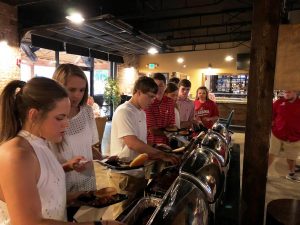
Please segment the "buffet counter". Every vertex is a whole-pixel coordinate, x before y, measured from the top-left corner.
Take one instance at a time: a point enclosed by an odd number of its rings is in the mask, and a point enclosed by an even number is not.
[[[247,99],[243,98],[223,98],[217,97],[216,99],[216,103],[225,103],[240,104],[247,104]]]

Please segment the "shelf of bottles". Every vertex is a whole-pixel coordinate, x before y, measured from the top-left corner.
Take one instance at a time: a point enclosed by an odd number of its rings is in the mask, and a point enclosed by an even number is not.
[[[239,74],[241,75],[215,75],[215,79],[213,79],[215,82],[213,90],[214,92],[223,93],[243,94],[247,94],[248,79],[248,75],[244,74]]]

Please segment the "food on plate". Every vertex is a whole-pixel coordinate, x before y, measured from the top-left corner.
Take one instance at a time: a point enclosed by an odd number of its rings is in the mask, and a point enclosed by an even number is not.
[[[112,196],[116,194],[117,194],[117,190],[113,187],[105,187],[107,188],[103,188],[99,190],[96,190],[94,193],[95,196],[99,198],[107,197]]]
[[[187,130],[182,130],[177,133],[180,135],[189,135],[189,131]]]
[[[172,126],[170,127],[166,127],[165,130],[170,132],[174,132],[178,131],[178,128],[176,126]]]
[[[185,149],[184,145],[183,147],[177,148],[173,150],[171,151],[175,153],[183,152]]]
[[[129,165],[129,167],[135,167],[144,165],[145,161],[147,161],[149,157],[148,158],[148,154],[144,153],[139,155],[134,159],[133,159]]]

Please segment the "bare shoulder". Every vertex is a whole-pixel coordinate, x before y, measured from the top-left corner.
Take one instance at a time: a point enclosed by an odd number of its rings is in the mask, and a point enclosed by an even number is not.
[[[23,163],[32,162],[34,159],[34,153],[31,145],[24,139],[20,137],[15,137],[0,146],[0,165],[4,165],[8,162],[14,162]]]

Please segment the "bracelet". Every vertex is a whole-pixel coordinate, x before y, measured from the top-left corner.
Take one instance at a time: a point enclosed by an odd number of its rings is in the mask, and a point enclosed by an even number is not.
[[[100,221],[94,221],[94,225],[102,225],[102,222]]]

